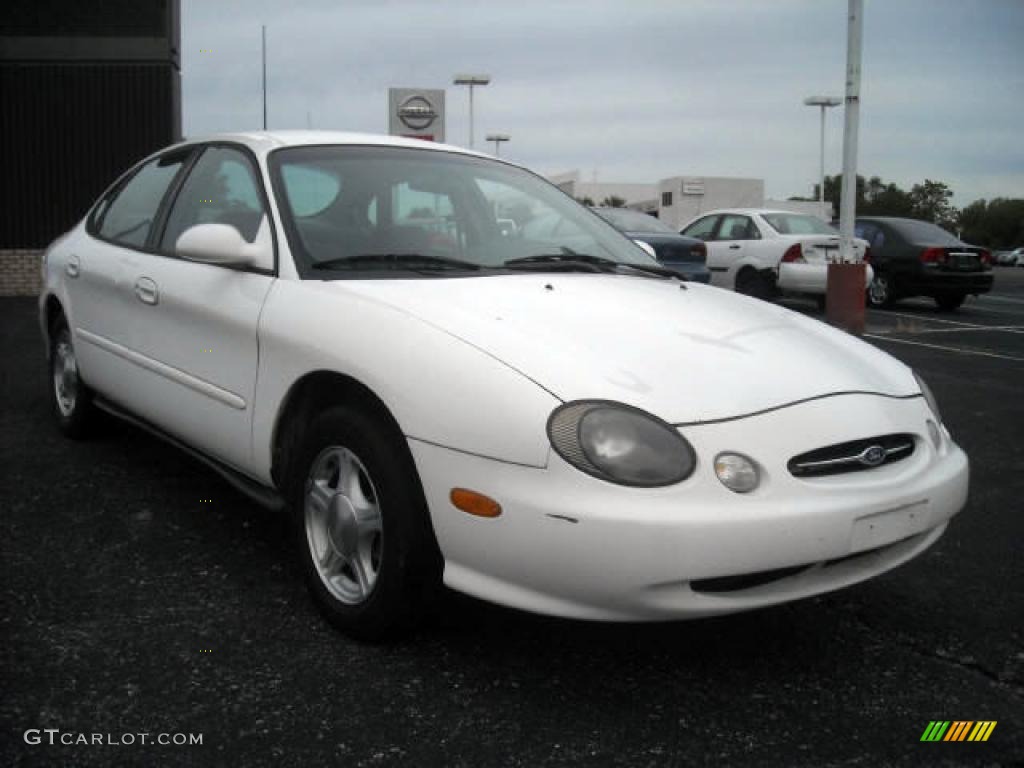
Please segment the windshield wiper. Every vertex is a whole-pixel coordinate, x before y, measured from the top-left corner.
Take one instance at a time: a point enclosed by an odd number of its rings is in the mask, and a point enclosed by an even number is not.
[[[544,269],[551,266],[595,272],[618,272],[622,267],[657,276],[677,279],[685,283],[684,278],[675,271],[654,265],[633,264],[577,252],[563,245],[557,254],[542,254],[512,259],[504,262],[503,267],[514,269]]]
[[[345,257],[339,257],[313,263],[311,269],[321,270],[352,267],[356,268],[368,266],[388,266],[399,269],[404,268],[412,270],[432,269],[465,270],[481,270],[481,265],[474,263],[446,257],[414,253],[368,253]]]

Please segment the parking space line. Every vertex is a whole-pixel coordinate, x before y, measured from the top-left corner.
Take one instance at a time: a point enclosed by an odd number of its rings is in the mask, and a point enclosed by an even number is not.
[[[998,294],[987,294],[978,300],[981,301],[993,300],[999,302],[1004,302],[1016,304],[1024,304],[1024,299],[1016,298]]]
[[[882,310],[879,315],[885,317],[891,316],[896,317],[902,317],[917,320],[921,322],[930,322],[939,323],[962,326],[979,326],[981,324],[930,317],[926,317],[905,313]]]
[[[869,334],[865,333],[864,337],[886,342],[916,346],[961,354],[989,357],[993,358],[1013,361],[1024,362],[1024,357],[1019,357],[977,350],[953,347],[895,338],[891,336],[876,334]]]
[[[916,331],[895,330],[892,332],[903,332],[915,334],[954,333],[963,333],[993,331],[997,332],[1018,333],[1024,333],[1024,326],[1020,325],[1013,325],[1011,326],[982,326],[962,328],[961,327],[953,328],[925,329]]]

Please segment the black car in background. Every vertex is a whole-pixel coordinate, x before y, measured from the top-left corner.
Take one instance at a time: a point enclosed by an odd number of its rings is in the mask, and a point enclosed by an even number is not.
[[[593,211],[631,239],[645,243],[653,249],[659,262],[664,266],[675,271],[689,280],[706,283],[710,282],[710,272],[706,265],[707,252],[705,243],[699,239],[683,236],[659,220],[642,212],[630,209],[609,207],[592,207]]]
[[[992,259],[990,252],[980,247],[968,245],[934,223],[912,219],[889,217],[857,217],[855,225],[855,235],[866,240],[870,246],[870,262],[874,271],[874,279],[867,292],[867,302],[874,307],[891,306],[897,299],[914,296],[927,296],[933,298],[941,310],[950,311],[959,307],[968,295],[988,292],[993,284]]]

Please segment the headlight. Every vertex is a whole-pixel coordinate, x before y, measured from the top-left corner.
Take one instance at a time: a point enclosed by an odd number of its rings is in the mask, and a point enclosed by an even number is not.
[[[942,423],[941,415],[938,406],[937,402],[931,390],[921,376],[915,370],[914,376],[929,407],[938,423]]]
[[[636,487],[659,487],[677,483],[685,479],[695,470],[696,458],[692,447],[673,427],[651,415],[626,405],[607,401],[578,401],[561,406],[554,411],[548,421],[547,430],[553,448],[565,460],[582,471],[609,482]]]

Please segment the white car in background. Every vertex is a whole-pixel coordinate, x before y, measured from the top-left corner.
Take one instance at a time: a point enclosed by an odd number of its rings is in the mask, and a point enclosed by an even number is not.
[[[769,298],[777,292],[825,297],[828,263],[839,259],[839,231],[813,215],[778,210],[737,208],[716,210],[701,215],[682,228],[681,235],[703,239],[707,246],[707,265],[711,273],[711,284],[760,298]],[[868,242],[855,237],[854,245],[857,261],[863,261],[868,250]],[[865,287],[870,284],[874,274],[868,265]]]
[[[327,617],[355,636],[377,637],[414,620],[440,584],[498,603],[548,614],[602,620],[674,619],[757,608],[839,589],[887,571],[931,547],[966,501],[969,463],[941,423],[938,406],[917,374],[881,350],[799,313],[681,279],[599,217],[524,168],[454,147],[394,137],[312,132],[222,135],[172,146],[138,163],[104,194],[85,218],[46,251],[39,308],[50,368],[49,394],[57,424],[71,438],[85,435],[100,407],[188,449],[262,504],[288,511],[305,580]],[[496,216],[499,200],[525,222],[513,232]]]

